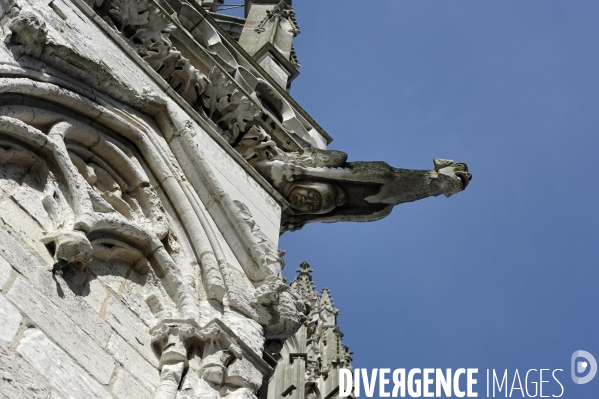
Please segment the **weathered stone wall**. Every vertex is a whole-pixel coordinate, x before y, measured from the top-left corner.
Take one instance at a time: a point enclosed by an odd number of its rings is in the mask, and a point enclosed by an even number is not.
[[[149,331],[151,320],[151,312],[141,295],[148,276],[141,276],[128,265],[93,261],[87,273],[69,270],[62,276],[54,276],[49,271],[52,267],[53,260],[35,237],[40,231],[35,222],[11,200],[1,202],[1,219],[0,240],[2,287],[0,317],[2,347],[0,392],[8,398],[31,397],[47,398],[50,393],[56,398],[108,398],[112,396],[122,398],[150,398],[159,380],[158,361],[150,346]]]
[[[60,164],[63,160],[72,173],[82,173],[72,178],[76,187],[86,186],[91,199],[91,215],[77,215],[77,204],[72,201],[68,178],[64,178],[50,157],[37,156],[13,141],[43,137],[43,132],[34,130],[42,121],[32,117],[31,125],[23,125],[21,120],[4,116],[0,141],[2,148],[0,218],[0,259],[1,268],[0,339],[5,341],[3,391],[35,389],[56,391],[59,397],[150,397],[160,380],[161,350],[152,347],[154,337],[150,330],[165,320],[192,318],[199,328],[216,319],[222,320],[243,347],[236,361],[241,370],[240,380],[231,383],[234,387],[256,391],[267,368],[260,360],[265,335],[263,328],[271,323],[257,312],[271,305],[255,302],[268,294],[272,279],[263,290],[258,290],[268,270],[246,261],[247,275],[225,236],[218,234],[217,223],[249,223],[257,229],[247,208],[238,200],[231,201],[241,216],[233,221],[222,212],[212,219],[206,206],[196,197],[196,215],[203,215],[207,222],[203,240],[194,243],[185,230],[186,224],[166,193],[168,178],[161,183],[145,175],[150,184],[142,199],[116,182],[126,178],[113,170],[108,174],[109,162],[120,163],[118,158],[107,159],[101,168],[101,153],[91,156],[87,163],[76,166],[85,150],[67,139],[70,159],[53,159]],[[60,261],[61,238],[47,240],[75,228],[83,228],[93,247],[93,260],[87,265],[72,263],[53,273]],[[3,105],[0,113],[24,118],[25,113],[43,115],[44,108]],[[200,375],[202,354],[187,353],[190,368]],[[145,238],[150,252],[144,253],[143,245],[131,248],[131,241],[139,240],[142,233],[155,234],[155,239]],[[135,208],[145,200],[154,198],[148,209]],[[156,250],[172,260],[161,263],[156,257]],[[143,174],[146,166],[126,172]],[[132,161],[139,166],[143,160],[135,158],[131,149]],[[11,131],[26,127],[21,136]],[[243,243],[235,241],[236,250],[243,249]],[[64,115],[53,115],[64,121],[71,119]],[[128,230],[136,230],[138,235],[128,236]],[[215,238],[212,242],[206,237],[206,231]],[[278,279],[278,273],[271,271],[271,277]],[[234,370],[228,370],[229,377],[235,377]],[[112,231],[110,222],[117,223]]]

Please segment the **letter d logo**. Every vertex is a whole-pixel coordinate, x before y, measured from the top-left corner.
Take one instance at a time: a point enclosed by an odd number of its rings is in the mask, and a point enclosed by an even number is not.
[[[579,351],[574,352],[571,359],[571,375],[574,383],[579,384],[585,384],[591,381],[595,376],[597,372],[597,363],[595,358],[588,352],[581,350],[577,350]],[[590,364],[590,370],[586,376],[582,377],[577,377],[576,373],[584,373]],[[581,360],[577,361],[578,358],[583,358],[587,360],[585,361]]]

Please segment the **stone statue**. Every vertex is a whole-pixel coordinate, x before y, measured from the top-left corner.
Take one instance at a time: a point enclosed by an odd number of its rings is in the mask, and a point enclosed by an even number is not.
[[[326,182],[310,181],[302,181],[298,182],[292,182],[284,184],[281,190],[285,198],[289,201],[290,205],[286,212],[290,214],[298,215],[313,214],[326,214],[343,205],[347,200],[345,190],[339,185]]]

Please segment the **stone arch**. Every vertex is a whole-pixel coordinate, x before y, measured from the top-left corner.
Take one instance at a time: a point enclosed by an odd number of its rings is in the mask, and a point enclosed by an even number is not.
[[[157,276],[165,278],[166,288],[178,307],[177,317],[198,317],[198,305],[189,285],[185,283],[178,267],[163,242],[169,232],[164,212],[160,201],[139,161],[125,144],[132,138],[144,145],[135,147],[147,160],[147,155],[156,155],[151,147],[137,131],[137,138],[132,133],[134,126],[119,130],[126,138],[121,142],[105,133],[106,125],[84,123],[85,114],[76,119],[71,116],[77,112],[72,108],[61,114],[55,107],[44,108],[39,105],[21,105],[5,104],[0,107],[0,136],[4,145],[3,152],[13,159],[20,158],[13,155],[20,148],[21,159],[36,159],[42,199],[41,204],[48,208],[63,209],[62,224],[51,223],[49,213],[41,224],[47,234],[43,241],[53,251],[56,272],[70,263],[85,269],[94,254],[105,260],[116,259],[132,263],[138,272],[148,273],[150,263]],[[159,157],[154,157],[154,164],[145,168],[152,172],[163,173],[155,180],[164,181],[164,174],[171,174],[160,162]],[[44,210],[32,203],[20,203],[39,223],[43,218]],[[52,190],[56,198],[43,192],[50,181],[57,187]],[[126,124],[113,115],[113,125]],[[76,254],[87,251],[84,258]]]

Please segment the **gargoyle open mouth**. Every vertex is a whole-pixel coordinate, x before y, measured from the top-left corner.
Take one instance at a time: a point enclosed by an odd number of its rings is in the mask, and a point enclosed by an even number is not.
[[[464,171],[457,171],[456,170],[455,175],[460,178],[462,185],[462,190],[463,190],[467,187],[469,183],[472,179],[472,175],[468,172]]]

